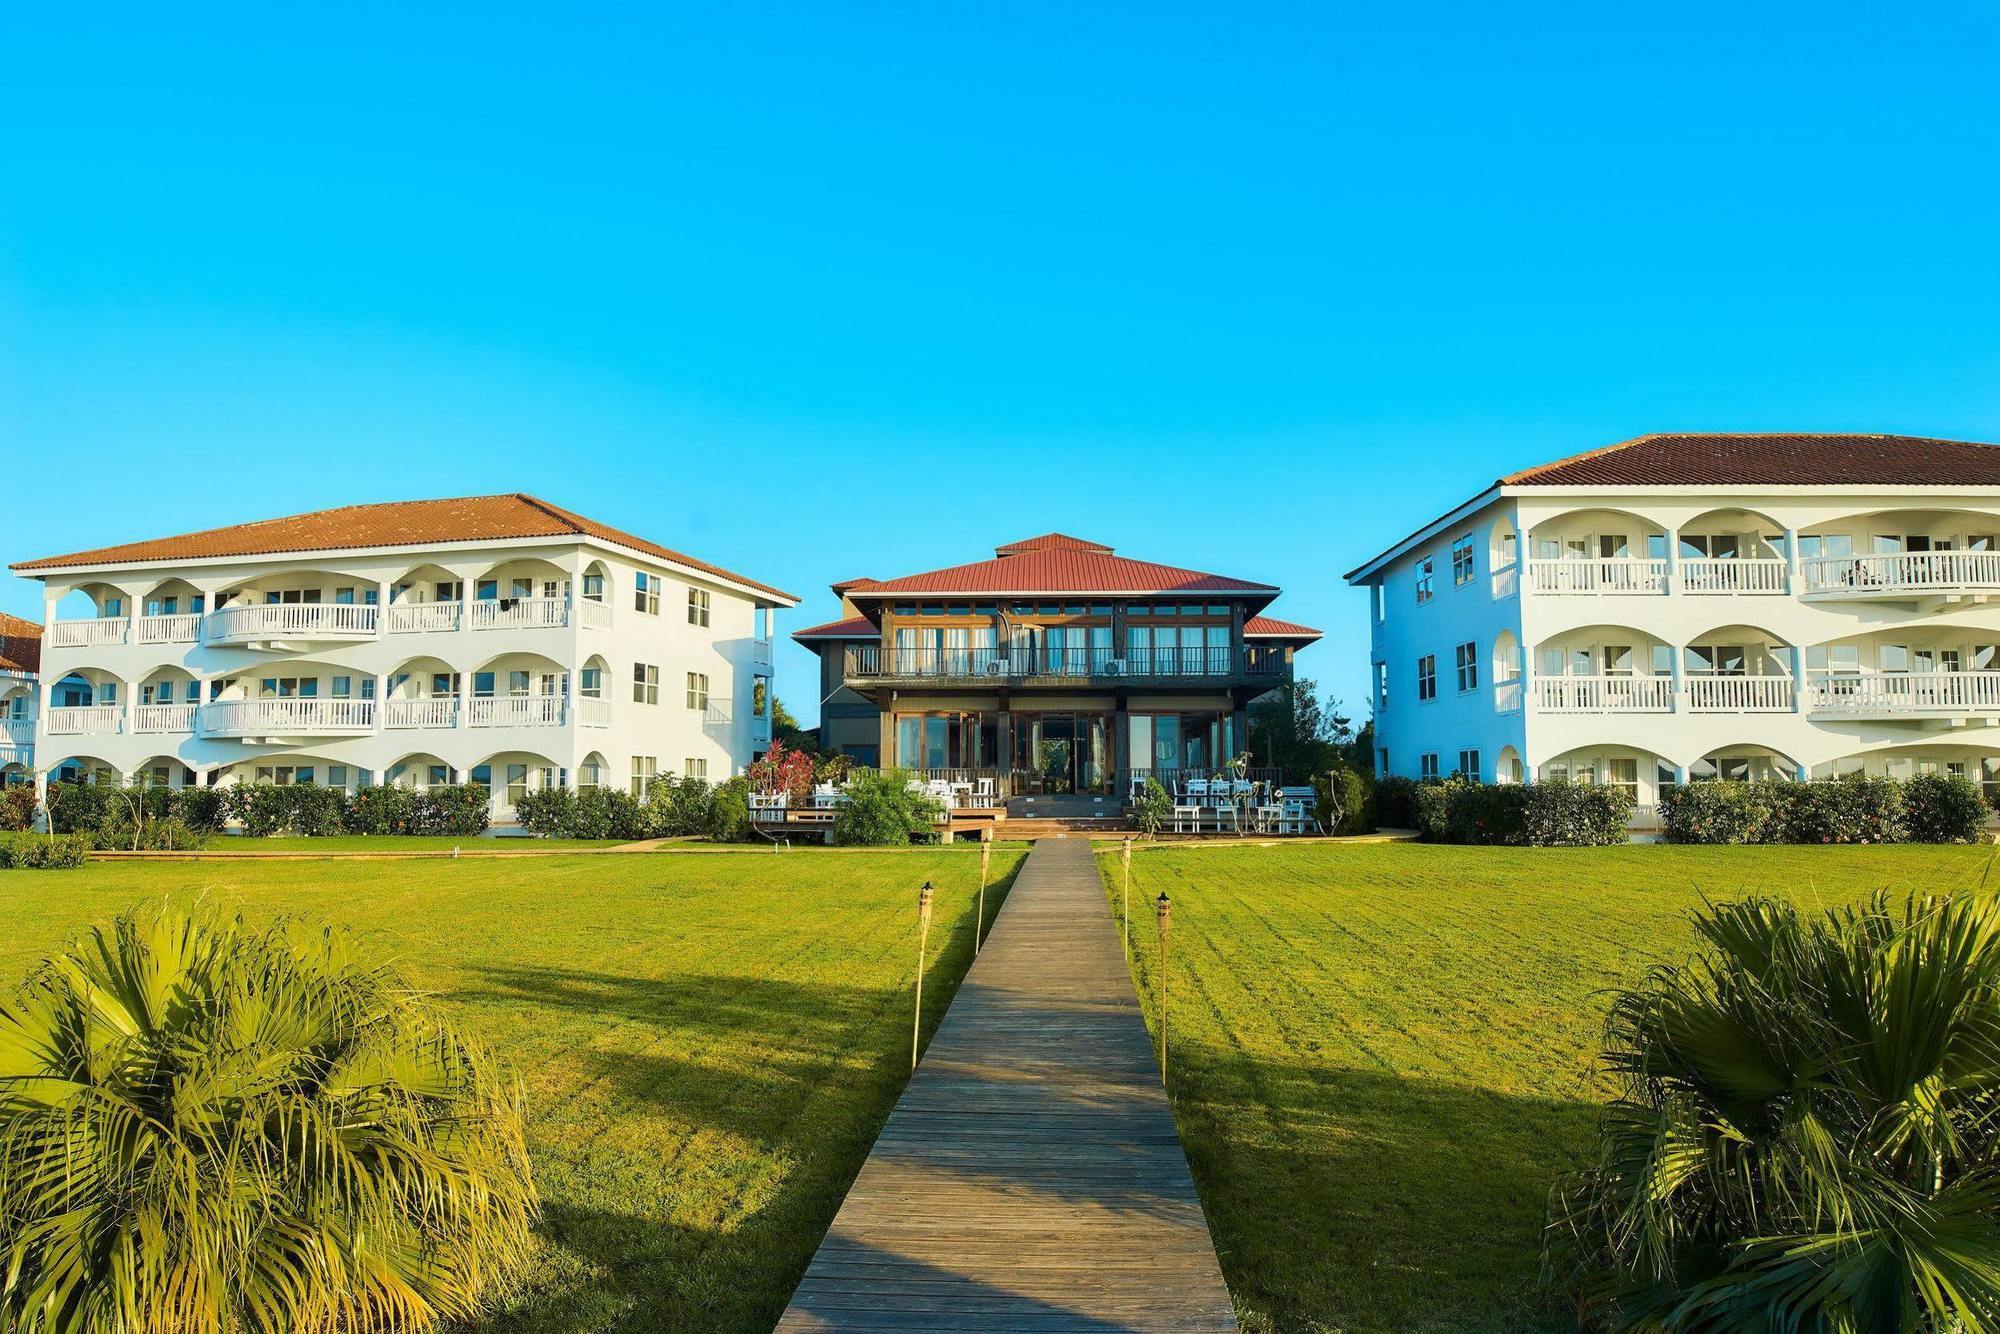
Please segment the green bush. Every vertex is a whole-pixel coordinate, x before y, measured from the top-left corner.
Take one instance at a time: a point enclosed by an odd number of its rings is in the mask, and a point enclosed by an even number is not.
[[[1378,828],[1412,830],[1418,827],[1417,805],[1418,781],[1409,778],[1391,775],[1376,779],[1374,790],[1375,821]]]
[[[417,794],[409,789],[391,785],[364,788],[357,791],[348,802],[343,825],[348,833],[365,835],[401,835],[415,832],[417,803]]]
[[[1131,820],[1134,828],[1152,837],[1170,820],[1172,813],[1172,798],[1161,783],[1155,778],[1149,776],[1137,795],[1131,799]]]
[[[1986,822],[1992,812],[1978,786],[1965,777],[1931,774],[1914,776],[1902,785],[1902,817],[1904,833],[1911,841],[1933,843],[1978,841],[1984,834]]]
[[[1327,834],[1354,835],[1373,832],[1377,827],[1375,784],[1372,774],[1364,770],[1344,765],[1314,779],[1312,784],[1317,797],[1316,815]],[[1333,818],[1336,794],[1341,815],[1338,821]]]
[[[1450,842],[1450,806],[1454,794],[1472,786],[1466,779],[1455,775],[1448,779],[1426,779],[1415,784],[1411,798],[1412,826],[1426,842]]]
[[[1628,842],[1630,836],[1627,822],[1633,807],[1632,798],[1622,789],[1606,785],[1582,785],[1563,779],[1552,779],[1519,786],[1523,796],[1521,841],[1529,846],[1550,847],[1614,846]]]
[[[341,790],[310,785],[241,784],[228,789],[228,806],[250,836],[294,835],[308,838],[336,835],[346,829],[347,801]]]
[[[1779,789],[1792,785],[1779,781],[1739,782],[1697,781],[1662,790],[1659,805],[1665,838],[1670,842],[1704,844],[1746,844],[1784,841],[1786,794]]]
[[[749,840],[752,836],[748,810],[749,779],[742,775],[725,781],[713,788],[705,834],[713,842],[740,842]]]
[[[439,1007],[340,933],[290,922],[257,932],[237,922],[157,907],[127,914],[41,965],[0,1010],[0,1213],[10,1254],[0,1293],[0,1328],[62,1334],[101,1330],[214,1331],[429,1330],[478,1317],[532,1256],[536,1201],[526,1148],[521,1088]]]
[[[1446,802],[1443,841],[1479,845],[1519,845],[1525,841],[1526,789],[1520,785],[1478,784],[1454,777],[1442,786]]]
[[[1776,783],[1771,786],[1771,799],[1782,811],[1782,829],[1768,832],[1767,840],[1800,844],[1882,844],[1900,839],[1904,789],[1892,779],[1854,775],[1832,780]]]
[[[85,864],[90,845],[89,837],[79,834],[46,835],[23,833],[0,834],[0,869],[74,869]]]
[[[909,789],[909,772],[897,769],[853,774],[845,790],[848,799],[837,808],[832,833],[833,843],[854,846],[905,846],[914,838],[934,838],[937,807],[927,793]]]
[[[434,786],[415,794],[412,821],[412,832],[425,835],[473,837],[483,833],[489,826],[489,790],[476,784],[463,784]]]
[[[114,802],[118,801],[120,789],[104,784],[76,783],[50,783],[47,788],[46,806],[51,833],[80,833],[95,838],[106,824]]]
[[[0,788],[0,832],[24,832],[32,829],[39,810],[34,788],[25,784]]]
[[[1582,1329],[1634,1331],[1987,1331],[2000,1304],[2000,1209],[1994,1187],[2000,1152],[1992,1095],[2000,1080],[1993,997],[2000,992],[2000,908],[1989,894],[1966,893],[1803,915],[1790,904],[1763,899],[1706,909],[1695,918],[1701,953],[1685,964],[1659,965],[1611,1003],[1600,1064],[1615,1082],[1591,1164],[1555,1189],[1545,1235],[1545,1273],[1573,1302]]]

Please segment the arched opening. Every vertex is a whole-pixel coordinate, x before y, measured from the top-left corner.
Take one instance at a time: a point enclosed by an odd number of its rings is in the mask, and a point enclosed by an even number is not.
[[[575,689],[577,721],[581,726],[608,727],[610,720],[610,693],[613,687],[613,676],[608,662],[602,655],[591,654],[579,670]]]
[[[53,622],[45,628],[47,647],[63,649],[121,645],[127,642],[130,629],[131,605],[123,590],[101,582],[92,582],[76,586],[63,594],[56,603]]]
[[[1495,520],[1489,532],[1489,546],[1488,567],[1491,572],[1491,595],[1497,599],[1518,593],[1520,542],[1518,530],[1511,519],[1503,516]]]
[[[608,567],[600,560],[592,560],[583,571],[580,595],[582,600],[609,606],[611,574]]]
[[[55,783],[123,786],[124,779],[121,772],[106,759],[85,754],[65,756],[55,760],[48,767],[49,781]]]
[[[137,763],[131,771],[131,782],[138,786],[177,789],[201,786],[201,779],[196,770],[177,755],[162,754],[149,757]]]
[[[576,786],[580,789],[590,789],[606,786],[610,778],[610,771],[605,757],[599,751],[592,751],[584,757],[577,770]]]
[[[1542,781],[1565,780],[1581,784],[1608,786],[1622,790],[1632,802],[1633,812],[1627,823],[1637,829],[1657,828],[1660,791],[1672,787],[1678,780],[1678,771],[1670,761],[1649,750],[1615,743],[1596,743],[1580,746],[1542,763],[1537,774]]]
[[[513,651],[487,660],[471,674],[468,723],[471,727],[555,727],[563,725],[570,682],[564,665],[544,655]]]
[[[84,667],[71,670],[49,686],[50,704],[44,719],[44,730],[52,736],[117,734],[124,729],[124,683],[119,676],[101,668]]]
[[[467,771],[467,781],[483,788],[488,792],[492,818],[499,823],[509,823],[515,820],[515,808],[527,794],[566,785],[568,776],[554,760],[537,753],[525,751],[503,751],[492,754]]]
[[[138,629],[139,642],[153,644],[190,644],[198,641],[201,618],[207,608],[207,596],[186,579],[170,578],[161,582],[145,593],[141,601]]]
[[[544,559],[518,558],[496,564],[474,581],[471,623],[473,629],[558,627],[567,624],[567,609],[571,589],[568,575],[559,567]]]
[[[134,732],[152,734],[185,734],[193,732],[202,690],[201,682],[185,668],[170,663],[160,665],[140,674],[137,679],[133,724]]]
[[[1555,713],[1655,713],[1672,711],[1674,647],[1651,633],[1625,625],[1603,624],[1576,627],[1543,640],[1536,647],[1532,695],[1539,711]]]
[[[1788,569],[1784,525],[1760,512],[1739,507],[1712,510],[1687,520],[1679,528],[1676,574],[1681,592],[1694,594],[1725,593],[1780,594],[1788,591]]]
[[[385,623],[391,633],[451,631],[459,628],[464,602],[464,582],[443,566],[427,563],[413,567],[390,584],[390,604]]]
[[[1912,600],[1958,592],[2000,590],[2000,521],[1985,513],[1947,508],[1907,508],[1856,513],[1810,525],[1799,533],[1799,551],[1802,592],[1811,598],[1856,600]]]
[[[1804,648],[1806,704],[1816,715],[1880,719],[2000,715],[2000,630],[1939,620],[1853,634]]]
[[[16,762],[9,762],[0,766],[0,787],[29,786],[35,781],[33,771],[26,763]]]
[[[1794,707],[1797,684],[1794,669],[1798,656],[1794,647],[1778,635],[1753,625],[1724,625],[1692,637],[1683,650],[1683,684],[1689,710],[1699,712],[1790,712]]]
[[[1519,641],[1512,631],[1503,629],[1495,639],[1491,654],[1491,675],[1494,685],[1493,695],[1495,711],[1503,714],[1517,712],[1521,709],[1523,700],[1523,657]]]
[[[1688,781],[1735,781],[1796,780],[1800,775],[1800,766],[1786,756],[1767,746],[1752,743],[1727,746],[1712,750],[1688,766]]]
[[[1660,523],[1627,511],[1599,508],[1570,511],[1544,520],[1531,530],[1530,584],[1538,593],[1654,594],[1665,593],[1668,567],[1666,530]]]
[[[1496,759],[1495,768],[1495,782],[1507,785],[1518,784],[1523,781],[1523,765],[1519,751],[1510,744],[1502,747]]]
[[[451,785],[459,780],[459,775],[439,757],[426,752],[416,752],[404,756],[384,769],[384,783],[409,790],[423,791],[435,787]]]
[[[424,655],[404,660],[386,677],[383,722],[384,729],[449,728],[456,726],[463,686],[462,675],[449,663],[435,656]]]

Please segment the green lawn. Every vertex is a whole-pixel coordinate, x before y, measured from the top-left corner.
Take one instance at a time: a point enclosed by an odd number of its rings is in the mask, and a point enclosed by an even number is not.
[[[261,919],[285,910],[348,924],[396,956],[514,1064],[531,1099],[530,1145],[545,1205],[542,1247],[525,1291],[488,1330],[767,1330],[787,1299],[908,1074],[917,887],[928,878],[936,887],[925,1017],[936,1021],[969,960],[978,850],[968,848],[891,853],[599,856],[506,861],[97,863],[74,872],[0,871],[0,976],[6,988],[63,938],[144,898],[197,893]],[[1011,875],[1021,854],[1001,849],[992,857],[995,880]],[[987,893],[989,920],[1001,896]]]
[[[1933,889],[1978,884],[1991,848],[1694,848],[1650,846],[1592,850],[1503,850],[1394,845],[1272,847],[1163,847],[1135,853],[1132,892],[1141,988],[1155,1014],[1153,897],[1166,890],[1173,904],[1168,977],[1175,1109],[1239,1312],[1248,1330],[1489,1331],[1574,1329],[1574,1321],[1536,1303],[1539,1231],[1551,1182],[1591,1149],[1599,1093],[1592,1066],[1609,987],[1635,980],[1652,961],[1685,957],[1693,942],[1685,918],[1702,900],[1768,890],[1804,903],[1850,903],[1875,887]],[[1115,912],[1121,896],[1119,858],[1109,851],[1100,861]]]
[[[476,851],[509,850],[541,850],[621,846],[630,840],[601,840],[511,837],[390,835],[386,836],[338,835],[322,837],[273,836],[269,837],[220,836],[209,839],[204,851],[306,851],[335,852],[448,851],[454,847]]]

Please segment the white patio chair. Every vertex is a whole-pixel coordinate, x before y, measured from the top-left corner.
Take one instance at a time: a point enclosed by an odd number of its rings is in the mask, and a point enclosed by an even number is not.
[[[1199,833],[1203,811],[1202,806],[1191,804],[1182,804],[1178,802],[1173,807],[1173,827],[1175,833],[1190,832]]]

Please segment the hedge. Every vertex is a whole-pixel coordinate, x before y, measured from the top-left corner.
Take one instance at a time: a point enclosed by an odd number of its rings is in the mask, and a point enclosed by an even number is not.
[[[236,819],[250,835],[330,836],[343,833],[475,836],[488,828],[487,790],[471,784],[434,788],[421,792],[392,787],[363,788],[350,796],[338,789],[311,785],[242,784],[218,787],[122,788],[106,784],[52,784],[48,790],[48,812],[55,832],[82,834],[95,848],[131,848],[134,842],[134,799],[146,818],[137,838],[140,848],[192,847]]]
[[[1982,837],[1990,808],[1976,785],[1961,776],[1921,775],[1907,780],[1853,775],[1809,781],[1695,782],[1661,791],[1660,808],[1665,836],[1669,842],[1705,844],[1862,844],[1972,841]]]
[[[25,832],[32,829],[39,810],[34,788],[25,784],[0,788],[0,832]]]
[[[1416,829],[1427,841],[1482,845],[1523,846],[1601,846],[1626,842],[1628,835],[1626,823],[1633,804],[1623,789],[1553,780],[1523,784],[1478,784],[1457,776],[1446,780],[1427,780],[1413,784],[1409,794]]]
[[[89,848],[89,838],[79,834],[53,835],[9,833],[0,835],[0,869],[74,869],[85,864]]]
[[[600,787],[577,791],[555,788],[530,793],[515,805],[517,820],[530,833],[551,837],[631,840],[660,837],[703,837],[720,842],[742,841],[752,837],[748,813],[748,780],[738,777],[712,787],[704,780],[663,775],[656,780],[643,803],[620,790]]]

